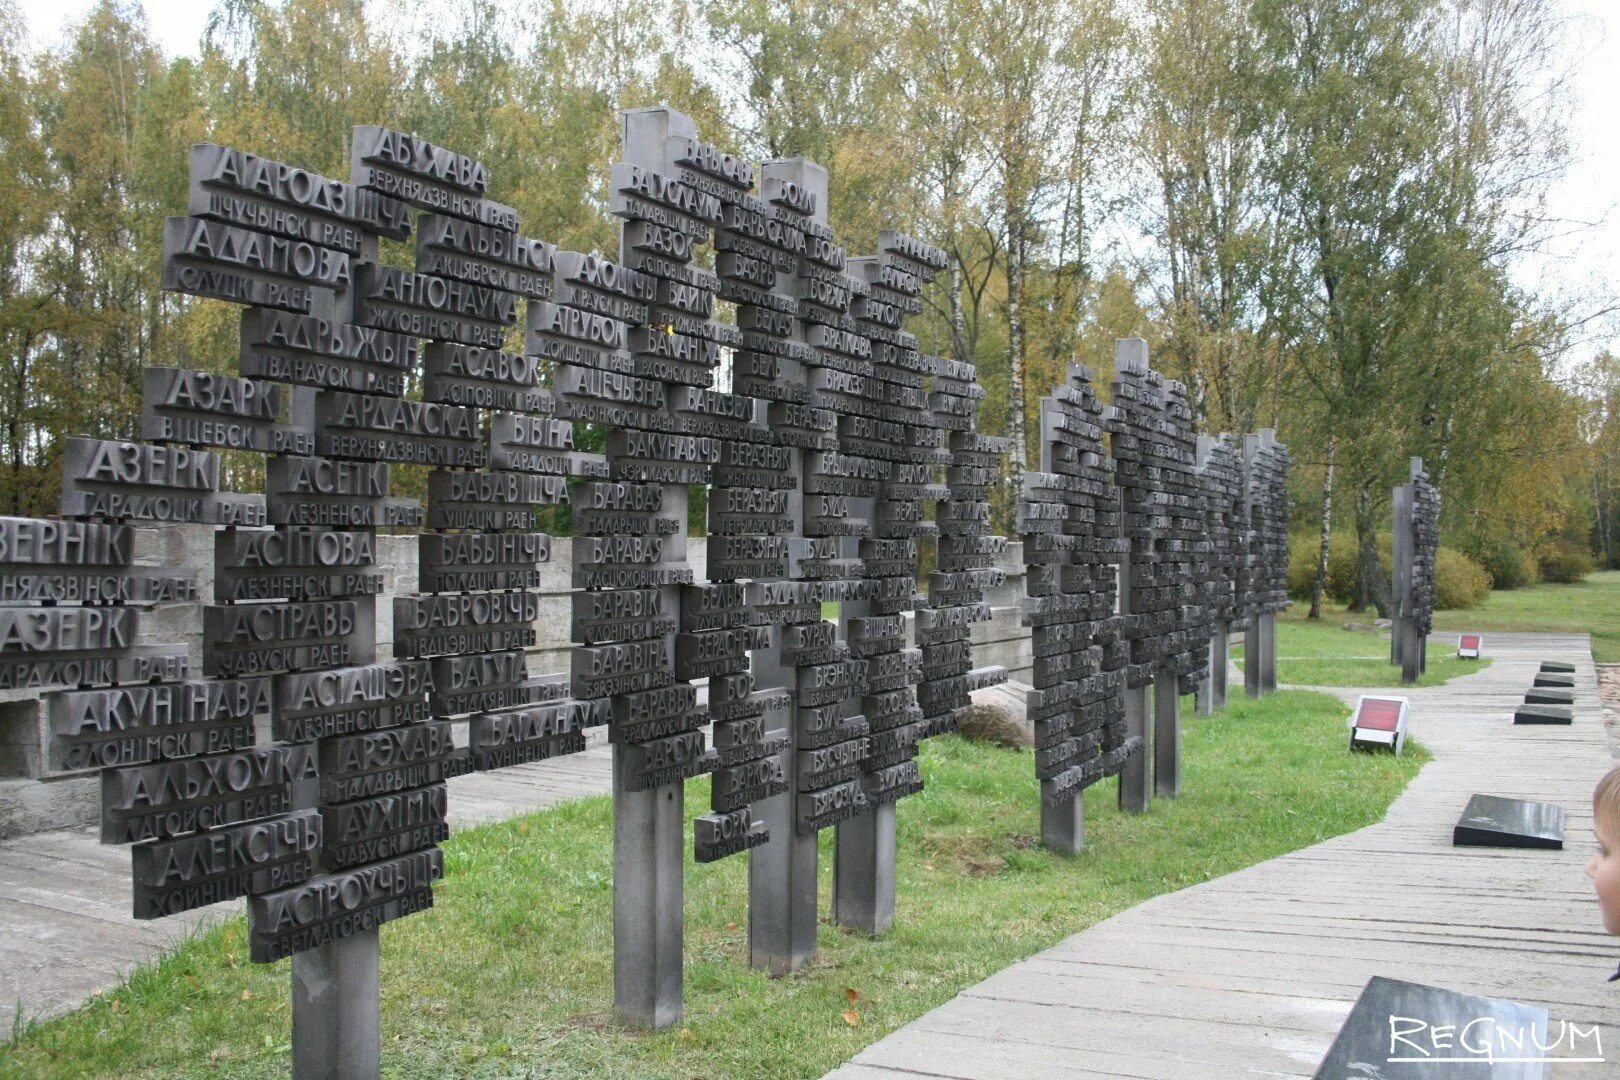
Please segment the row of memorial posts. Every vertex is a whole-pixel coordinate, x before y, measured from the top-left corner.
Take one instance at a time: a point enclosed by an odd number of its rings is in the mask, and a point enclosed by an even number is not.
[[[802,967],[815,954],[817,832],[835,826],[834,918],[875,934],[894,919],[895,801],[919,790],[918,740],[952,730],[971,690],[1006,679],[1002,667],[973,667],[969,641],[1006,540],[990,535],[988,493],[1005,442],[975,434],[980,389],[971,365],[923,355],[903,325],[946,255],[899,233],[880,233],[876,256],[848,260],[826,223],[826,171],[804,160],[750,164],[702,143],[689,119],[663,108],[627,112],[610,210],[624,221],[617,263],[520,235],[516,211],[491,199],[484,164],[398,131],[356,127],[347,182],[211,143],[192,148],[188,215],[166,222],[164,287],[243,306],[237,376],[161,367],[144,372],[141,442],[68,439],[61,520],[0,519],[0,684],[45,689],[53,769],[101,769],[104,841],[132,844],[136,917],[153,918],[245,895],[253,961],[292,957],[294,1071],[299,1077],[377,1075],[379,924],[432,906],[451,777],[583,751],[588,728],[606,726],[613,746],[615,1005],[627,1022],[662,1027],[680,1019],[685,779],[712,774],[712,811],[693,823],[698,860],[750,853],[750,963],[779,974]],[[573,509],[573,655],[568,673],[531,676],[539,565],[551,552],[535,508],[564,502]],[[217,526],[211,602],[199,595],[195,571],[135,567],[132,525],[143,521]],[[420,529],[418,594],[392,597],[392,660],[377,660],[378,528]],[[144,609],[168,601],[203,605],[202,678],[193,677],[185,647],[137,645]],[[708,581],[698,583],[684,561],[688,486],[710,484]],[[221,449],[265,455],[263,496],[220,491]],[[389,494],[390,464],[427,467],[427,506]],[[917,539],[938,536],[938,562],[926,596],[916,594]],[[415,237],[413,268],[381,265],[378,243]],[[606,431],[605,454],[575,450],[576,422]],[[713,389],[725,355],[734,357],[731,391]],[[735,305],[736,324],[713,321],[716,300]],[[695,251],[713,241],[714,271],[694,264]],[[523,351],[501,351],[521,319]]]
[[[1045,846],[1061,852],[1078,852],[1084,841],[1082,791],[1105,777],[1118,774],[1120,807],[1143,812],[1154,794],[1173,798],[1180,790],[1180,695],[1196,691],[1201,713],[1225,707],[1229,636],[1235,628],[1246,632],[1245,683],[1251,697],[1275,691],[1275,613],[1286,605],[1288,455],[1269,429],[1242,438],[1195,436],[1185,386],[1150,369],[1144,340],[1118,342],[1110,406],[1103,408],[1086,367],[1071,366],[1067,380],[1042,401],[1040,466],[1025,475],[1019,517],[1027,566],[1024,622],[1032,628],[1033,670],[1027,708],[1033,724]]]

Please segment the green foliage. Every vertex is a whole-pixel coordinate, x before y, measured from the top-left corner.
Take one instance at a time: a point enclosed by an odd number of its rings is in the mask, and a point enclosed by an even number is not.
[[[1594,560],[1591,552],[1584,543],[1568,540],[1558,540],[1537,555],[1541,580],[1551,583],[1571,584],[1583,581],[1594,571]]]
[[[1505,539],[1498,539],[1470,545],[1466,550],[1468,554],[1483,566],[1490,578],[1492,589],[1507,590],[1520,588],[1533,584],[1538,580],[1539,568],[1536,560],[1527,552]]]
[[[1471,608],[1484,599],[1491,589],[1491,578],[1485,569],[1461,551],[1443,545],[1437,550],[1436,565],[1436,595],[1435,606],[1437,610],[1450,610]]]
[[[876,940],[820,924],[817,962],[793,977],[772,979],[747,967],[747,859],[685,866],[685,1026],[627,1037],[612,1021],[611,805],[603,796],[451,835],[433,909],[382,928],[382,1069],[396,1077],[812,1078],[1002,967],[1147,899],[1376,822],[1427,758],[1413,741],[1401,757],[1347,753],[1344,703],[1314,692],[1282,692],[1254,702],[1239,695],[1223,714],[1185,720],[1183,793],[1139,816],[1118,811],[1113,782],[1086,791],[1086,849],[1076,858],[1057,857],[1036,845],[1038,798],[1031,755],[946,737],[925,743],[920,762],[929,786],[898,806],[897,910],[894,930]],[[34,1077],[179,1078],[286,1075],[289,1051],[288,963],[250,965],[240,918],[196,937],[72,1015],[23,1030],[20,1041],[0,1046],[0,1074]],[[708,808],[707,779],[687,784],[687,813]],[[822,866],[831,863],[832,830],[822,833]],[[824,911],[831,874],[822,873]]]
[[[1442,545],[1437,552],[1436,579],[1436,609],[1465,608],[1478,603],[1490,589],[1490,578],[1484,568],[1460,550]],[[1331,536],[1324,597],[1332,603],[1342,605],[1350,603],[1355,594],[1357,549],[1354,536],[1341,533]],[[1295,534],[1290,539],[1288,586],[1291,599],[1307,604],[1311,597],[1319,558],[1319,537]],[[1377,537],[1380,562],[1387,574],[1392,571],[1391,541],[1388,533]]]

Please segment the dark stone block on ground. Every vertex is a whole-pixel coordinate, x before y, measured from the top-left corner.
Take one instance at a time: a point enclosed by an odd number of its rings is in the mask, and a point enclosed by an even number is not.
[[[1563,849],[1565,811],[1558,804],[1475,794],[1470,799],[1454,830],[1454,845]]]
[[[1536,675],[1532,685],[1536,687],[1551,687],[1574,688],[1574,676],[1569,674],[1543,672]]]
[[[1453,1059],[1464,1055],[1469,1065],[1476,1064],[1475,1057],[1458,1048],[1454,1033],[1472,1022],[1475,1032],[1494,1029],[1515,1037],[1524,1032],[1527,1047],[1532,1029],[1547,1041],[1548,1011],[1541,1008],[1375,976],[1365,987],[1316,1072],[1314,1080],[1337,1080],[1351,1076],[1379,1077],[1383,1080],[1427,1080],[1449,1067],[1424,1058],[1438,1055],[1431,1035],[1452,1047],[1439,1053]],[[1545,1075],[1543,1062],[1495,1061],[1466,1075],[1501,1080],[1540,1080]],[[1392,1018],[1400,1018],[1397,1026],[1392,1026]],[[1465,1065],[1454,1069],[1460,1075]]]
[[[1543,661],[1540,666],[1541,672],[1568,673],[1573,674],[1576,670],[1575,666],[1572,662],[1560,661]]]
[[[1572,689],[1553,687],[1534,687],[1526,693],[1524,700],[1526,704],[1549,704],[1572,705],[1574,701],[1574,693]]]
[[[1573,721],[1573,711],[1571,706],[1554,704],[1526,704],[1516,710],[1514,716],[1514,724],[1549,725],[1570,725]]]

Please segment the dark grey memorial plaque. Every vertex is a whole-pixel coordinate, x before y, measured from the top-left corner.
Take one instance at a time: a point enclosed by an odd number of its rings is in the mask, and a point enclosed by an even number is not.
[[[1576,666],[1573,662],[1557,661],[1542,661],[1539,668],[1543,672],[1552,672],[1573,674],[1576,670]]]
[[[1553,1042],[1548,1012],[1543,1008],[1375,976],[1364,988],[1315,1073],[1314,1080],[1423,1080],[1454,1075],[1504,1080],[1542,1080],[1547,1070],[1537,1046]]]
[[[1475,794],[1470,799],[1454,829],[1453,845],[1562,849],[1564,840],[1565,810],[1558,804]]]
[[[1573,688],[1575,684],[1574,674],[1543,670],[1534,677],[1533,686],[1540,687]]]
[[[1545,687],[1534,687],[1526,692],[1524,700],[1526,704],[1561,705],[1574,705],[1574,692],[1572,688]]]
[[[1573,723],[1573,709],[1571,705],[1549,704],[1533,704],[1527,703],[1517,708],[1514,713],[1514,724],[1545,725],[1568,725]]]

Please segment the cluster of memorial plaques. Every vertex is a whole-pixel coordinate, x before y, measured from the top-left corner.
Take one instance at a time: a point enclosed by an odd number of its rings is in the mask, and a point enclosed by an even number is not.
[[[1126,633],[1132,647],[1126,685],[1145,687],[1161,672],[1175,676],[1179,693],[1191,692],[1207,666],[1209,565],[1204,493],[1196,473],[1196,439],[1184,385],[1142,364],[1128,362],[1118,365],[1106,418],[1122,502],[1124,535],[1129,540]]]
[[[1248,572],[1240,602],[1243,611],[1251,619],[1280,612],[1290,605],[1287,589],[1287,548],[1289,509],[1286,485],[1290,467],[1290,458],[1286,447],[1276,441],[1270,429],[1244,436],[1244,462],[1248,512],[1247,544]]]
[[[1110,406],[1102,408],[1088,368],[1071,365],[1067,380],[1042,401],[1040,469],[1025,474],[1019,516],[1028,574],[1022,621],[1032,628],[1033,671],[1027,705],[1035,726],[1036,766],[1043,793],[1042,840],[1058,851],[1076,851],[1083,842],[1083,822],[1075,795],[1107,775],[1121,774],[1121,806],[1138,811],[1147,806],[1147,687],[1153,687],[1153,783],[1161,795],[1174,796],[1179,788],[1179,696],[1197,688],[1204,711],[1211,711],[1203,683],[1218,686],[1219,707],[1224,706],[1227,633],[1268,621],[1286,599],[1287,453],[1266,431],[1239,439],[1195,435],[1184,386],[1149,367],[1145,341],[1126,339],[1118,342]]]
[[[446,725],[434,721],[427,699],[434,686],[427,662],[415,659],[377,660],[375,608],[384,586],[376,561],[377,527],[419,525],[420,506],[389,497],[389,463],[453,460],[483,452],[473,418],[464,411],[406,400],[407,379],[420,359],[416,335],[367,303],[386,291],[395,317],[427,282],[377,264],[379,238],[405,240],[414,226],[410,201],[368,182],[362,167],[345,183],[230,148],[205,144],[192,148],[190,217],[168,219],[165,234],[165,287],[243,305],[239,360],[238,401],[260,400],[257,423],[276,426],[227,444],[265,453],[266,529],[228,528],[215,534],[214,603],[203,608],[203,673],[217,679],[263,678],[270,692],[272,752],[307,756],[310,769],[292,791],[292,816],[307,815],[315,847],[310,871],[269,890],[249,890],[250,956],[262,962],[313,949],[429,906],[444,864],[436,845],[446,834],[444,777],[466,764]],[[363,127],[354,134],[354,163],[391,160],[397,176],[426,184],[436,170],[454,175],[453,189],[477,203],[477,164],[395,132]],[[143,435],[206,437],[210,426],[179,416],[172,393],[158,416],[148,371]],[[471,299],[438,294],[434,318]]]
[[[661,107],[625,113],[624,160],[612,170],[610,212],[622,220],[618,262],[522,236],[515,210],[490,199],[486,165],[402,132],[357,126],[347,182],[210,143],[192,148],[189,215],[166,223],[164,287],[242,306],[237,374],[154,367],[143,372],[142,441],[67,440],[61,520],[0,519],[0,686],[46,690],[52,770],[102,770],[104,840],[134,845],[135,915],[147,919],[246,895],[254,961],[295,958],[296,1058],[321,1058],[355,1009],[375,1015],[375,927],[430,905],[447,832],[447,779],[581,751],[589,728],[606,726],[614,751],[616,996],[621,1017],[662,1027],[679,1015],[682,782],[713,772],[711,811],[694,822],[696,858],[706,862],[775,841],[808,841],[809,950],[814,950],[814,834],[920,790],[917,741],[951,729],[971,690],[1005,679],[1005,669],[972,666],[970,640],[1006,538],[989,535],[989,490],[1006,442],[975,433],[980,388],[971,365],[923,355],[904,324],[947,255],[899,232],[881,232],[875,256],[848,260],[825,221],[826,172],[800,159],[756,167],[698,141],[692,121]],[[570,671],[532,676],[541,567],[552,551],[538,508],[566,503],[573,513]],[[200,596],[195,573],[135,565],[135,523],[214,526],[213,597]],[[201,674],[181,646],[144,645],[139,622],[154,604],[202,607]],[[420,530],[415,590],[389,595],[378,559],[378,529]],[[686,562],[689,487],[707,484],[708,571],[701,583]],[[222,449],[265,456],[263,495],[220,491]],[[389,494],[393,464],[425,471],[427,506]],[[917,594],[918,539],[937,537],[939,557],[925,598]],[[379,243],[415,237],[412,267],[383,264]],[[391,656],[377,653],[377,603],[391,603]],[[605,436],[602,454],[575,449],[587,432]],[[736,325],[714,320],[717,300],[734,306]],[[825,602],[842,604],[841,626],[821,617]],[[297,1029],[326,1026],[319,1048]],[[713,241],[713,271],[694,260]]]
[[[1401,666],[1403,682],[1411,684],[1426,670],[1426,648],[1436,596],[1436,564],[1439,542],[1440,494],[1429,480],[1421,457],[1410,460],[1410,481],[1395,488],[1393,496],[1393,620],[1391,640],[1391,661]]]
[[[1575,672],[1573,663],[1544,660],[1533,680],[1533,684],[1526,692],[1523,703],[1514,711],[1514,723],[1524,725],[1569,725],[1573,723]]]
[[[1117,612],[1118,563],[1125,548],[1111,459],[1103,445],[1104,415],[1089,367],[1070,365],[1067,381],[1041,402],[1040,471],[1025,473],[1019,515],[1027,572],[1022,622],[1031,627],[1033,668],[1026,706],[1033,724],[1037,776],[1041,783],[1044,839],[1048,846],[1072,851],[1079,844],[1058,808],[1077,799],[1085,787],[1120,771],[1129,757],[1141,752],[1143,739],[1127,731],[1123,691],[1130,646],[1122,639],[1123,619]]]

